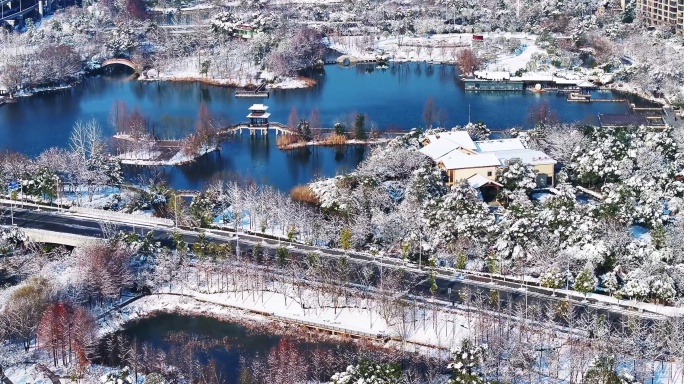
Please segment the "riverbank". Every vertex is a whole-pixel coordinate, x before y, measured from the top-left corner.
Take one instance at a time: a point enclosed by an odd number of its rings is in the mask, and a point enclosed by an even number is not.
[[[162,148],[163,150],[152,149],[148,151],[127,152],[114,157],[120,160],[122,164],[142,166],[176,166],[189,164],[194,162],[204,156],[214,152],[220,151],[220,146],[199,149],[198,153],[194,155],[185,154],[181,148],[176,151],[178,152],[168,151],[169,148]]]
[[[110,313],[101,320],[97,337],[102,338],[126,328],[137,322],[163,314],[169,314],[183,316],[199,316],[208,317],[223,322],[238,324],[255,332],[261,332],[281,336],[291,337],[301,341],[314,342],[326,341],[337,342],[348,342],[353,340],[349,337],[355,333],[354,341],[368,347],[387,349],[384,338],[379,338],[374,335],[363,337],[357,332],[353,332],[336,327],[334,334],[332,328],[317,328],[307,327],[301,319],[293,319],[281,317],[268,312],[225,304],[197,298],[187,294],[151,294],[133,302],[115,313]],[[304,328],[308,332],[301,332]]]
[[[317,308],[298,302],[296,298],[275,291],[212,293],[202,293],[188,289],[172,288],[162,293],[153,294],[137,300],[115,312],[111,312],[100,321],[99,333],[101,337],[121,329],[130,322],[165,312],[207,316],[222,320],[247,324],[254,322],[265,324],[281,323],[284,328],[307,329],[303,334],[314,332],[325,337],[364,340],[378,347],[400,349],[411,352],[429,354],[433,351],[448,350],[458,345],[462,339],[469,336],[469,324],[476,318],[456,311],[445,311],[419,307],[415,308],[412,322],[407,314],[403,320],[394,318],[387,320],[381,315],[383,304],[366,298],[364,302],[356,302],[335,308],[328,306]],[[324,293],[319,292],[322,302],[326,302]],[[312,291],[302,296],[313,295]]]
[[[186,83],[191,82],[220,87],[243,89],[248,90],[252,90],[259,87],[261,81],[266,81],[268,89],[302,89],[311,88],[317,85],[317,80],[304,76],[276,78],[267,73],[262,73],[258,78],[255,72],[252,77],[235,80],[231,79],[209,78],[193,72],[178,74],[158,74],[156,70],[152,69],[143,73],[137,80],[153,82],[160,81]]]
[[[288,143],[285,141],[281,141],[279,137],[278,144],[278,148],[282,150],[291,150],[309,147],[321,146],[322,147],[336,147],[348,145],[367,145],[384,144],[390,141],[390,138],[380,138],[364,140],[351,139],[342,141],[340,140],[331,140],[327,138],[322,140],[315,140],[306,142],[300,141],[292,143]]]

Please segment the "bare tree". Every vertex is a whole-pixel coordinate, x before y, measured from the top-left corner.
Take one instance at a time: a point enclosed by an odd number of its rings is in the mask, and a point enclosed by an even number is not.
[[[35,278],[29,281],[27,284],[16,290],[11,294],[5,306],[4,310],[0,315],[0,322],[9,337],[21,339],[24,347],[25,351],[29,350],[32,341],[35,337],[42,313],[47,307],[49,302],[50,287],[46,279]]]
[[[456,56],[456,62],[458,67],[463,76],[468,76],[474,73],[481,65],[481,61],[472,49],[466,48],[459,50]]]

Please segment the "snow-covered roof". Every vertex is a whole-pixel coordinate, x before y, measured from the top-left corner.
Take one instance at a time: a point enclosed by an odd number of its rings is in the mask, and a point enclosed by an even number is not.
[[[247,115],[247,118],[260,118],[267,119],[269,118],[271,114],[267,112],[257,111],[255,112],[253,112]]]
[[[268,106],[261,104],[254,104],[248,109],[251,111],[266,111],[268,108]]]
[[[499,166],[502,164],[494,153],[481,153],[469,155],[459,151],[454,151],[438,160],[440,161],[446,169],[464,169],[485,167],[494,166]]]
[[[446,139],[456,144],[461,147],[472,150],[476,150],[477,147],[471,138],[467,131],[457,130],[453,130],[455,131],[442,132],[434,134],[428,134],[427,137],[431,143],[438,139]]]
[[[478,152],[492,152],[501,151],[516,150],[525,149],[525,147],[519,138],[512,138],[510,139],[501,139],[495,140],[477,141],[476,143]]]
[[[556,83],[556,84],[563,85],[576,85],[582,81],[576,79],[574,80],[565,79],[561,78],[556,78],[554,79]]]
[[[429,144],[420,149],[420,152],[427,156],[436,161],[442,157],[455,150],[460,147],[460,145],[448,139],[444,138],[430,137],[430,134],[427,139],[431,140]]]
[[[542,152],[537,150],[527,149],[515,149],[511,150],[497,151],[493,153],[501,162],[503,164],[510,159],[517,158],[521,159],[523,163],[532,165],[549,164],[556,164],[555,160],[546,154]]]
[[[501,72],[479,71],[475,71],[474,75],[478,78],[492,80],[500,81],[501,80],[507,80],[511,78],[510,73],[508,72]]]
[[[550,75],[536,74],[525,74],[525,75],[518,77],[511,77],[510,80],[513,81],[538,82],[551,82],[555,81],[554,76]]]
[[[595,88],[596,86],[596,85],[588,81],[585,81],[578,84],[578,87],[583,88]]]
[[[477,174],[472,176],[467,180],[467,181],[470,186],[476,189],[477,189],[487,184],[493,184],[501,187],[503,186],[499,183],[484,176]]]

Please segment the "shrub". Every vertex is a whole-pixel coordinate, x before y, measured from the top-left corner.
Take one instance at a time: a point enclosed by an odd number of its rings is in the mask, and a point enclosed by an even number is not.
[[[300,143],[304,143],[304,142],[299,135],[291,134],[286,134],[279,136],[277,139],[277,144],[278,148],[282,149],[286,149],[292,146]]]
[[[292,200],[313,204],[318,205],[320,202],[318,198],[308,185],[300,185],[293,188],[290,193]]]
[[[346,136],[335,133],[335,134],[329,136],[324,139],[323,144],[323,145],[328,146],[342,145],[346,144],[347,140]]]

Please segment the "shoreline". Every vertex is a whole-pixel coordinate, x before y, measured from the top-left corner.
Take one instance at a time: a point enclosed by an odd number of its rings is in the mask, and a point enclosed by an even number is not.
[[[237,90],[246,90],[248,91],[256,89],[260,84],[251,82],[247,83],[242,83],[233,81],[226,79],[217,79],[192,76],[188,77],[165,76],[153,78],[139,76],[136,80],[144,82],[161,82],[196,83],[225,88],[234,88]],[[302,76],[292,78],[288,78],[281,82],[277,83],[270,83],[266,80],[267,89],[307,89],[317,86],[317,80]]]
[[[187,77],[161,77],[151,78],[141,75],[133,78],[129,77],[126,81],[185,83],[197,83],[224,88],[234,88],[238,90],[253,90],[260,84],[250,83],[239,83],[225,79],[213,79],[193,76]],[[608,90],[628,96],[635,96],[649,102],[664,106],[670,105],[667,99],[658,98],[646,92],[635,88],[631,83],[613,82],[603,86],[610,89]],[[0,106],[16,102],[21,98],[30,97],[42,93],[67,90],[82,82],[81,78],[61,86],[30,88],[17,93],[13,97],[7,96],[0,97]],[[317,80],[303,76],[299,76],[277,83],[270,83],[266,81],[267,89],[277,90],[302,89],[309,89],[314,87],[318,84]],[[425,63],[437,65],[456,65],[452,60],[444,60],[436,59],[426,60],[418,58],[391,58],[387,63],[399,64],[414,63]],[[359,63],[360,65],[376,64],[372,63]],[[91,74],[95,76],[102,76],[99,74]],[[339,64],[326,64],[330,65],[341,65]],[[85,75],[86,78],[92,75]]]
[[[294,143],[282,146],[278,146],[278,149],[285,151],[299,149],[303,148],[320,146],[325,147],[340,147],[350,145],[354,145],[363,146],[377,144],[385,144],[393,139],[390,138],[378,138],[380,139],[362,140],[357,140],[351,139],[342,144],[329,143],[324,140]],[[406,132],[409,133],[408,129]]]
[[[330,327],[312,322],[303,323],[306,319],[296,319],[291,316],[278,315],[274,313],[227,303],[221,303],[200,298],[195,295],[172,292],[161,292],[143,296],[121,307],[112,309],[98,320],[97,336],[100,340],[129,327],[137,322],[163,314],[167,314],[183,316],[204,316],[223,322],[234,323],[253,330],[261,330],[266,329],[267,333],[279,336],[293,337],[300,340],[321,342],[332,341],[337,342],[341,341],[376,348],[390,352],[396,352],[403,342],[395,336],[380,332],[376,335],[359,335],[367,332],[360,332],[341,325]],[[404,339],[403,343],[414,346],[414,353],[419,353],[426,349],[436,351],[449,351],[447,347],[418,342]],[[152,306],[145,306],[145,301],[151,301]],[[122,312],[128,315],[124,320]],[[134,312],[124,311],[131,308]],[[177,300],[168,300],[173,297]]]
[[[211,148],[196,156],[192,157],[183,157],[186,155],[181,155],[180,160],[176,161],[171,161],[182,152],[180,150],[172,157],[168,160],[157,160],[135,159],[130,159],[122,158],[123,154],[114,157],[120,160],[121,164],[129,165],[146,166],[177,166],[189,164],[193,163],[205,156],[214,152],[220,152],[220,147],[218,146],[215,148]]]

